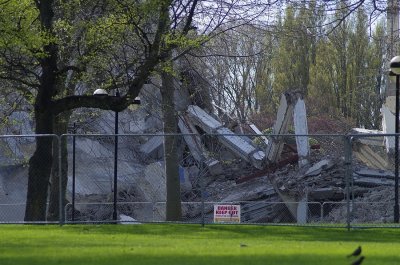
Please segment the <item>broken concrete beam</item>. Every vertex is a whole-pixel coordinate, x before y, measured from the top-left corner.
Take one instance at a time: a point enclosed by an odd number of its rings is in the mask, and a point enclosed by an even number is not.
[[[279,160],[284,145],[283,138],[279,134],[286,134],[288,130],[289,122],[291,120],[293,113],[293,99],[292,94],[288,93],[282,94],[276,120],[272,133],[275,136],[270,136],[270,143],[267,148],[266,154],[268,161],[273,163]]]
[[[226,147],[235,154],[251,164],[257,168],[262,169],[265,165],[265,155],[263,151],[259,150],[248,140],[243,136],[239,136],[235,134],[230,130],[222,126],[220,122],[216,120],[208,114],[203,110],[197,106],[189,106],[188,111],[189,117],[192,118],[192,121],[202,128],[205,132],[218,135],[218,140]]]
[[[323,170],[326,170],[332,167],[335,164],[329,159],[324,159],[315,164],[306,171],[305,176],[316,176],[320,174]]]
[[[249,162],[254,166],[259,169],[263,169],[265,165],[265,155],[263,151],[259,150],[247,141],[241,137],[235,134],[225,127],[217,129],[217,134],[219,134],[218,139],[220,142],[238,156]]]
[[[369,177],[363,177],[358,175],[354,175],[353,178],[354,184],[361,186],[369,187],[384,186],[394,186],[394,181],[389,179],[381,178],[381,179]]]
[[[189,116],[192,120],[194,122],[203,129],[206,133],[213,134],[217,133],[217,129],[218,129],[224,126],[223,125],[202,109],[199,107],[195,105],[190,105],[187,110]]]
[[[354,171],[357,175],[369,177],[381,178],[385,178],[394,179],[394,173],[390,171],[384,170],[375,169],[363,168],[364,169],[359,169]]]
[[[191,121],[182,115],[180,115],[179,118],[178,125],[181,131],[184,135],[183,136],[185,141],[188,146],[192,156],[199,163],[204,163],[208,171],[211,175],[217,175],[222,173],[222,167],[221,162],[211,157],[207,154],[206,150],[201,141],[201,137],[195,127],[191,122]]]
[[[381,136],[363,136],[361,137],[354,137],[354,140],[360,142],[360,143],[372,146],[384,146],[384,138]],[[356,134],[354,135],[361,134],[382,134],[382,131],[375,130],[371,130],[360,128],[354,128],[351,130],[351,134]]]
[[[140,150],[145,156],[150,158],[157,159],[161,159],[163,156],[163,146],[164,140],[162,136],[152,136],[145,144],[141,145]]]
[[[253,124],[249,124],[250,128],[258,135],[262,135],[260,136],[266,146],[268,146],[269,142],[267,137],[263,135],[263,133],[256,127],[257,126]]]
[[[294,107],[294,127],[296,135],[308,135],[308,130],[306,110],[305,104],[303,99],[299,95],[297,101]],[[302,167],[308,164],[308,160],[310,152],[309,140],[308,136],[296,136],[297,151],[299,158],[299,167]]]

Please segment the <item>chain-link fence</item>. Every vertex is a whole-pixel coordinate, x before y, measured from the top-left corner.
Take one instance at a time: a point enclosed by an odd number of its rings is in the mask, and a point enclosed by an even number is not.
[[[34,222],[40,223],[52,221],[45,216],[51,207],[57,211],[60,209],[58,201],[53,200],[53,204],[49,205],[49,197],[59,196],[59,190],[48,183],[58,183],[59,175],[57,171],[59,162],[58,157],[59,138],[54,135],[5,135],[0,137],[0,223],[7,223]],[[52,160],[51,156],[52,152],[55,154]],[[59,221],[58,219],[53,221]]]
[[[394,135],[375,134],[368,132],[349,135],[257,135],[212,134],[203,131],[204,135],[190,134],[166,135],[160,134],[104,135],[69,134],[59,137],[54,135],[0,136],[0,223],[30,222],[95,223],[126,223],[163,222],[176,219],[180,222],[206,224],[221,221],[248,224],[327,225],[348,227],[361,226],[399,226],[395,221],[396,181],[394,146]]]

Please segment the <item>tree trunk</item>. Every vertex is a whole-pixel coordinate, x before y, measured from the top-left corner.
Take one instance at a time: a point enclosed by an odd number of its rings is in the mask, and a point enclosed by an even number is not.
[[[49,182],[52,165],[52,157],[53,137],[36,137],[36,149],[29,161],[29,168],[28,185],[25,216],[25,221],[45,221]],[[39,81],[40,83],[35,100],[34,108],[35,120],[35,134],[53,134],[53,120],[52,97],[56,95],[57,63],[57,53],[58,49],[56,43],[51,42],[43,47],[43,51],[47,56],[39,59],[41,70]],[[43,30],[51,33],[54,14],[53,9],[53,0],[37,1],[37,6],[40,13],[40,20]]]
[[[36,137],[36,149],[29,161],[29,168],[28,185],[25,215],[25,221],[46,221],[46,208],[48,191],[48,187],[52,164],[52,155],[53,137]],[[51,111],[48,110],[41,113],[35,110],[36,132],[39,134],[45,132],[51,134],[53,125]]]
[[[162,99],[162,104],[164,127],[164,134],[176,134],[174,135],[166,135],[164,139],[164,155],[165,159],[166,187],[167,194],[166,203],[166,221],[181,221],[181,208],[180,185],[179,172],[178,149],[178,136],[176,135],[177,131],[177,114],[175,110],[174,97],[174,81],[172,75],[164,72],[162,74],[162,87],[161,91]]]

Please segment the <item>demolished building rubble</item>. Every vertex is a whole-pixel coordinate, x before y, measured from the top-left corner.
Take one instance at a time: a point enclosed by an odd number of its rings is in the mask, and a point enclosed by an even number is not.
[[[359,221],[390,221],[390,197],[382,195],[394,185],[393,174],[390,170],[385,142],[382,137],[355,137],[353,143],[353,153],[358,160],[353,162],[353,177],[346,182],[346,166],[343,153],[330,150],[328,145],[342,139],[317,139],[318,144],[310,145],[305,104],[301,94],[295,91],[282,94],[276,120],[271,135],[265,135],[253,124],[248,125],[254,134],[237,134],[210,111],[194,104],[187,98],[179,104],[178,126],[182,135],[181,143],[182,161],[179,168],[183,205],[183,220],[197,222],[202,218],[202,206],[205,211],[205,221],[212,222],[213,203],[239,203],[242,207],[242,221],[254,223],[261,222],[318,222],[322,219],[327,222],[344,222],[346,217],[345,199],[349,196],[356,202],[352,208]],[[118,195],[119,210],[125,219],[143,221],[163,221],[165,217],[166,182],[164,173],[162,124],[157,116],[161,118],[156,86],[146,85],[143,94],[143,107],[125,117],[127,122],[122,122],[122,133],[137,132],[138,137],[120,137],[121,146],[118,179],[120,189]],[[81,136],[77,138],[78,161],[86,161],[77,165],[76,218],[81,221],[108,220],[111,215],[112,182],[110,174],[113,141],[105,137],[101,139]],[[0,172],[0,204],[8,201],[8,187],[14,187],[16,183],[5,176],[4,166]],[[112,132],[112,127],[106,129],[112,122],[103,121],[94,123],[106,132]],[[377,200],[381,203],[378,210],[367,216],[369,210]],[[0,221],[6,221],[10,218],[23,218],[21,209],[16,216],[4,215]],[[22,187],[27,185],[21,175],[27,170],[17,166]],[[378,133],[355,128],[351,134]],[[71,201],[71,175],[69,173],[68,200]],[[72,208],[69,203],[65,210],[70,221]],[[351,194],[346,194],[346,184],[351,185]],[[295,135],[288,134],[291,125],[294,129]],[[19,146],[12,141],[8,141],[8,146]],[[188,97],[183,91],[179,97]],[[22,191],[18,199],[26,196]],[[362,219],[357,212],[368,217]],[[135,125],[132,120],[141,121]],[[18,152],[18,156],[27,156]]]
[[[298,195],[287,193],[273,176],[277,170],[289,164],[294,164],[303,168],[307,168],[310,153],[307,135],[306,114],[300,115],[296,127],[303,127],[298,131],[304,133],[303,137],[306,141],[296,139],[296,147],[285,145],[285,138],[281,136],[287,133],[293,114],[293,110],[297,104],[297,112],[305,112],[304,102],[300,95],[295,93],[285,93],[281,99],[280,110],[273,131],[274,136],[269,137],[264,143],[269,143],[266,148],[259,147],[247,136],[236,134],[204,110],[195,105],[189,105],[186,112],[179,115],[179,127],[184,134],[184,139],[192,157],[199,163],[204,162],[207,171],[201,173],[197,167],[197,175],[193,173],[190,178],[195,196],[189,195],[188,200],[199,201],[198,192],[200,184],[199,178],[204,178],[206,183],[205,189],[207,194],[206,214],[211,221],[212,202],[220,202],[231,203],[240,202],[243,207],[243,220],[248,222],[283,221],[295,221],[299,218],[304,221],[308,210],[303,203],[297,204]],[[208,156],[212,152],[200,135],[199,130],[216,138],[220,145],[230,153],[233,163],[226,164],[227,158],[224,154],[217,157]],[[161,136],[152,136],[139,149],[148,156],[158,160],[163,141]],[[163,201],[163,199],[151,195],[154,191],[157,195],[165,194],[165,177],[162,173],[152,174],[164,179],[153,191],[145,191],[149,185],[144,185],[143,180],[135,186],[138,187],[143,186],[141,193],[147,194],[144,201]],[[184,217],[195,221],[201,214],[200,204],[184,205]],[[289,158],[280,158],[284,149],[294,150]],[[318,193],[320,197],[330,192],[316,189],[313,194]],[[253,183],[257,183],[262,180],[262,187],[255,188]],[[159,221],[164,217],[157,209]],[[301,150],[302,154],[300,159],[297,150]],[[308,175],[319,175],[315,172]],[[196,166],[192,166],[191,172]]]

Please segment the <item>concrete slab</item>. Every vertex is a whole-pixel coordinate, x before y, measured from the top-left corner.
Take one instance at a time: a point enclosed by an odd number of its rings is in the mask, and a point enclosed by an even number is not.
[[[287,133],[290,120],[292,119],[293,111],[293,99],[291,93],[285,93],[281,95],[280,104],[278,109],[276,121],[274,125],[272,134],[275,135],[270,137],[270,143],[267,148],[266,152],[266,156],[269,162],[274,163],[278,161],[280,157],[283,148],[284,142],[282,141],[282,137],[278,136],[278,135]]]
[[[325,159],[318,162],[311,167],[306,171],[305,176],[316,176],[320,174],[323,170],[326,170],[330,168],[334,165],[333,161],[328,159]]]
[[[141,152],[147,157],[155,159],[160,159],[163,157],[164,153],[163,148],[164,140],[163,136],[152,136],[146,143],[140,146],[140,152]]]
[[[308,135],[308,130],[306,110],[305,102],[302,98],[298,98],[296,103],[294,107],[294,115],[293,113],[295,134],[298,135]],[[299,157],[299,161],[298,162],[300,168],[308,164],[308,159],[310,154],[309,137],[307,136],[296,136],[297,153]]]

